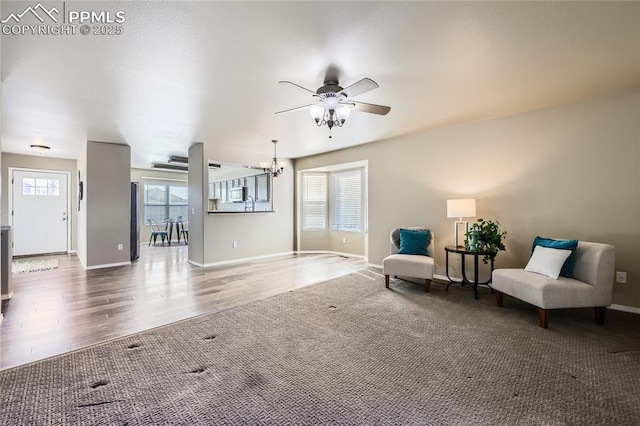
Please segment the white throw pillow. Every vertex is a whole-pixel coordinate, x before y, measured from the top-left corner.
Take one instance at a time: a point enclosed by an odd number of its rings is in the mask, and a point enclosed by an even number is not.
[[[557,280],[562,267],[567,258],[571,255],[571,250],[557,249],[540,246],[536,246],[532,255],[524,270],[527,271],[541,274]]]

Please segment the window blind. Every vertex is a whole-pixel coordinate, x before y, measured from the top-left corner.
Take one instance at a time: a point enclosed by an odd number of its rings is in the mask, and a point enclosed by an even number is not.
[[[326,174],[304,174],[303,175],[303,230],[326,229],[327,217],[327,178]]]
[[[334,201],[333,208],[333,220],[332,229],[335,231],[343,231],[360,232],[361,228],[361,206],[362,202],[361,187],[361,170],[343,172],[334,174],[333,197]]]

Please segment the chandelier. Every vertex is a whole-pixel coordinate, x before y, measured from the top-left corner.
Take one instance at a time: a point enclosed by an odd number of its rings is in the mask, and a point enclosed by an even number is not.
[[[339,103],[345,95],[331,92],[321,94],[322,104],[309,105],[310,114],[315,121],[318,127],[325,125],[330,129],[329,138],[332,138],[331,133],[331,129],[335,126],[342,127],[349,116],[351,112],[351,108],[346,104]]]
[[[266,172],[270,173],[273,177],[275,179],[284,172],[284,168],[287,166],[286,162],[281,161],[277,160],[276,149],[277,140],[271,140],[274,145],[274,156],[271,163],[267,162],[261,162],[260,167]]]

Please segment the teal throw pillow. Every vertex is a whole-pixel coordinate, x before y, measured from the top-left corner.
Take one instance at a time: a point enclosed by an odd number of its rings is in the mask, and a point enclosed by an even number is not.
[[[426,230],[413,230],[400,228],[399,232],[400,240],[400,245],[398,253],[399,254],[421,255],[428,256],[427,250],[430,240],[430,231]]]
[[[566,250],[570,250],[571,254],[564,263],[559,275],[568,278],[572,278],[575,266],[576,256],[576,249],[578,244],[578,240],[558,240],[547,238],[537,236],[534,240],[532,248],[532,253],[536,246],[540,246],[549,248]]]

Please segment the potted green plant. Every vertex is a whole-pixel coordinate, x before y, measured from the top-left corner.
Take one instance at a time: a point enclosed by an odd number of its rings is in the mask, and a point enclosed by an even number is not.
[[[501,231],[499,222],[494,222],[489,220],[480,219],[471,226],[468,232],[464,233],[466,237],[464,241],[465,247],[472,252],[484,254],[483,261],[485,264],[494,260],[498,252],[506,250],[503,240],[506,239],[507,231]]]

